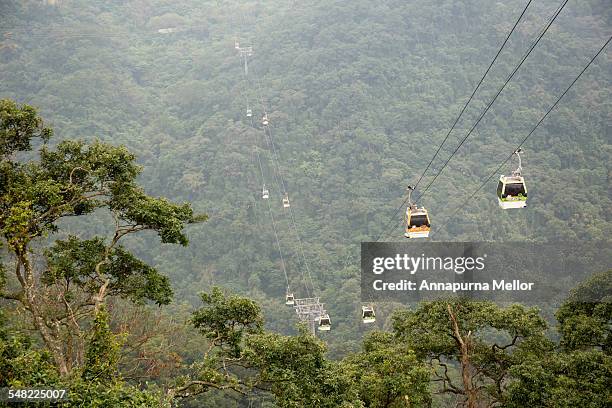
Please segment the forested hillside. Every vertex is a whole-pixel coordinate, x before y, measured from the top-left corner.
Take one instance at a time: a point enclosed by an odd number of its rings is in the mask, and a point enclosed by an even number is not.
[[[333,330],[321,336],[329,348],[328,357],[339,358],[361,350],[364,327],[360,324],[359,273],[359,242],[377,239],[405,197],[405,188],[419,177],[525,5],[526,0],[335,1],[76,0],[9,0],[0,2],[0,97],[35,106],[55,134],[49,145],[75,139],[125,145],[143,168],[137,180],[148,194],[191,203],[195,213],[207,213],[208,221],[185,227],[190,246],[180,247],[159,243],[151,233],[126,237],[126,247],[169,278],[176,298],[163,312],[181,323],[201,301],[199,294],[217,285],[256,300],[262,306],[267,329],[285,334],[297,334],[295,312],[284,304],[285,282],[266,204],[260,199],[262,186],[254,147],[259,146],[283,253],[296,295],[304,295],[300,244],[283,209],[269,148],[244,115],[247,100],[259,122],[263,97],[306,257],[319,293],[333,320]],[[495,198],[496,178],[453,215],[475,189],[508,156],[608,38],[612,29],[612,8],[607,0],[571,0],[473,133],[437,179],[423,200],[431,215],[436,240],[465,241],[544,241],[605,240],[612,236],[612,137],[612,50],[605,50],[524,146],[523,167],[529,190],[529,211],[501,213]],[[557,8],[560,0],[535,0],[424,179],[425,184],[434,177]],[[109,230],[103,214],[93,215],[98,221],[66,219],[55,238],[75,234],[86,238]],[[245,81],[242,61],[234,48],[235,39],[253,46],[249,82]],[[390,306],[380,306],[378,328],[391,329]],[[186,355],[195,356],[189,334],[182,340]],[[382,238],[401,241],[403,231],[398,227]]]

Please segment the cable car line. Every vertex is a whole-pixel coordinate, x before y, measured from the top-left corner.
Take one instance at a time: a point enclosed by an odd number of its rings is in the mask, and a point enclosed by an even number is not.
[[[288,297],[291,293],[290,286],[284,258],[277,231],[276,224],[271,207],[270,200],[265,200],[268,204],[268,210],[275,239],[281,262],[281,268],[283,272],[285,278],[286,284],[286,293]],[[262,183],[265,187],[265,180],[263,168],[259,151],[255,144],[255,151],[257,158],[262,179]],[[253,120],[251,116],[251,124],[254,128]]]
[[[308,297],[310,297],[311,290],[308,286],[309,281],[311,289],[314,297],[315,287],[303,247],[303,243],[299,234],[292,209],[289,203],[288,193],[285,184],[278,153],[274,141],[270,125],[267,121],[267,107],[263,95],[261,83],[260,80],[251,69],[251,76],[253,76],[257,85],[257,93],[263,109],[266,121],[263,125],[263,132],[267,143],[272,149],[272,159],[273,165],[276,169],[275,177],[277,182],[280,178],[279,190],[283,191],[283,206],[289,209],[291,221],[290,227],[292,227],[297,238],[300,254],[307,272],[307,278],[302,269],[301,273],[302,277]],[[244,73],[248,83],[248,71],[245,70]],[[289,292],[286,299],[289,300]],[[254,124],[251,117],[252,127]],[[271,212],[271,206],[269,202],[270,209]]]
[[[302,241],[300,235],[296,232],[298,231],[293,212],[293,208],[289,208],[289,211],[292,224],[298,240],[299,245],[300,253],[302,257],[312,289],[313,295],[316,291],[314,283],[312,276],[305,254]]]
[[[448,158],[440,169],[415,200],[416,201],[420,200],[428,191],[432,185],[446,167],[450,161],[473,132],[477,126],[503,91],[507,85],[513,78],[551,26],[564,8],[569,0],[565,0],[557,9],[536,39],[522,58],[517,66],[513,70],[494,96],[489,102],[474,124],[460,142],[453,152]],[[387,224],[385,226],[382,233],[377,237],[376,241],[379,241],[381,237],[388,235],[393,229],[385,231],[386,229],[408,201],[408,196],[398,208]]]
[[[287,191],[284,187],[284,183],[281,178],[280,182],[276,172],[272,171],[275,181],[280,191]],[[269,193],[265,186],[265,180],[263,177],[263,169],[261,169],[262,175],[263,184],[262,189],[262,197],[265,199],[269,198]],[[249,110],[247,107],[247,117],[249,117],[252,129],[256,129],[256,128],[252,114],[249,116]],[[244,81],[247,88],[249,85],[248,72],[244,70]],[[270,148],[270,143],[264,127],[264,135],[266,143]],[[246,96],[247,106],[249,106],[248,96]],[[276,162],[273,159],[273,165],[277,166]],[[263,104],[263,98],[261,98],[262,106]],[[258,149],[257,144],[254,148]],[[262,168],[260,160],[260,168]],[[245,96],[247,93],[245,89]],[[265,111],[265,104],[264,109]],[[247,56],[244,57],[247,58]]]
[[[286,266],[276,226],[276,222],[271,207],[270,200],[265,198],[270,196],[265,186],[265,176],[256,140],[254,145],[263,186],[262,196],[268,204],[268,211],[271,221],[272,228],[277,248],[281,262],[281,267],[286,283],[286,293],[285,304],[290,305],[294,305],[294,296],[291,290]],[[248,55],[241,53],[245,60],[244,81],[245,87],[244,92],[247,104],[247,116],[250,120],[251,128],[256,129],[253,118],[252,113],[249,108],[247,89],[249,84],[248,75],[247,64],[246,60]],[[240,51],[237,39],[235,41],[235,48]]]
[[[511,159],[517,150],[521,149],[525,142],[529,139],[548,116],[556,107],[573,86],[587,70],[612,40],[612,36],[610,36],[606,42],[590,60],[587,64],[558,98],[555,102],[540,119],[527,135],[522,140],[509,156],[490,174],[480,186],[469,195],[462,205],[458,206],[454,212],[449,216],[448,220],[452,219],[461,209],[465,208],[467,203],[497,174],[498,174],[502,167],[506,165]],[[437,233],[448,225],[448,221],[431,233],[432,235]]]
[[[482,84],[499,56],[513,33],[529,7],[533,0],[529,0],[500,47],[488,67],[470,96],[459,113],[451,127],[442,142],[439,146],[428,164],[415,184],[414,187],[416,189],[422,180],[428,170],[446,142],[470,103],[473,99],[476,93]]]
[[[465,136],[434,177],[428,184],[418,198],[419,199],[423,197],[448,164],[452,158],[473,132],[477,126],[503,91],[507,85],[518,71],[554,22],[569,0],[564,0],[563,3],[555,13],[544,29],[537,38],[523,57],[518,65],[517,65],[493,98],[487,105],[477,120]]]
[[[274,218],[269,201],[268,199],[268,210],[270,217],[273,231],[277,248],[281,262],[281,267],[286,283],[286,288],[287,296],[291,293],[287,270],[282,250],[278,236],[275,219]],[[265,178],[262,164],[260,155],[257,146],[255,146],[255,152],[257,159],[260,171],[262,182],[265,187]],[[251,121],[252,127],[254,124],[252,118],[251,117]]]
[[[271,207],[270,200],[265,200],[268,204],[268,208],[274,231],[275,238],[279,253],[281,257],[283,272],[284,272],[287,285],[286,304],[292,305],[294,303],[289,303],[289,301],[293,302],[293,292],[291,292],[289,282],[287,275],[286,269],[278,235]],[[263,169],[259,152],[257,145],[255,145],[255,150],[259,164],[262,175],[262,179],[264,182],[265,187],[265,181],[263,178]],[[303,271],[301,271],[302,279],[305,283],[306,292],[310,297],[310,292],[305,280],[304,276]],[[251,116],[251,126],[255,128],[254,122]]]
[[[460,119],[488,74],[507,43],[532,2],[532,0],[529,0],[511,29],[504,40],[493,59],[470,96],[459,113],[445,137],[438,147],[428,164],[413,187],[416,190],[430,167],[455,128]],[[375,240],[379,241],[386,229],[392,221],[403,208],[409,199],[407,197],[398,208],[383,229],[380,235]]]
[[[308,279],[303,278],[307,287],[309,281],[314,296],[315,290],[315,286],[311,271],[305,254],[303,242],[299,233],[292,207],[290,205],[288,193],[284,179],[278,152],[275,145],[270,124],[268,124],[263,126],[264,134],[269,145],[272,149],[272,159],[273,163],[276,168],[282,187],[283,197],[283,206],[288,209],[290,216],[291,223],[290,226],[293,230],[298,242],[299,254],[300,254],[306,270]],[[267,107],[264,101],[260,77],[259,79],[253,71],[252,75],[255,79],[257,86],[258,97],[261,102],[264,113],[267,117]],[[308,288],[307,292],[310,296]]]
[[[273,166],[276,168],[275,178],[277,177],[276,174],[278,174],[278,178],[276,180],[279,186],[279,189],[285,197],[288,194],[284,180],[281,168],[279,164],[279,155],[273,140],[270,127],[267,121],[263,128],[266,142],[271,149],[273,154],[272,157]],[[257,88],[256,92],[262,106],[264,114],[264,118],[268,119],[268,113],[266,104],[264,100],[263,95],[261,83],[260,79],[253,73],[252,76],[254,77]]]
[[[277,231],[274,217],[271,208],[270,200],[266,200],[268,204],[268,208],[270,217],[272,222],[273,230],[275,238],[281,261],[281,266],[285,277],[287,290],[287,294],[291,293],[290,288],[288,276],[284,259],[281,247],[279,240]]]
[[[288,209],[291,222],[290,227],[292,228],[297,239],[299,251],[306,271],[307,279],[304,275],[304,271],[300,270],[307,294],[310,299],[306,300],[316,302],[310,307],[319,307],[321,313],[318,317],[318,329],[323,332],[331,329],[331,319],[316,296],[316,289],[308,261],[305,254],[303,242],[300,235],[292,208],[289,201],[288,192],[285,184],[279,157],[274,140],[269,122],[264,124],[263,128],[264,134],[267,138],[268,143],[272,148],[272,159],[274,163],[283,188],[283,207]],[[267,118],[267,107],[264,100],[261,83],[260,79],[254,74],[257,89],[264,113],[264,118]],[[310,283],[312,290],[312,298],[307,284]]]
[[[315,293],[315,287],[310,270],[308,262],[306,258],[302,240],[298,230],[297,226],[293,212],[293,208],[289,205],[287,208],[290,215],[291,222],[291,226],[297,238],[299,246],[301,256],[305,266],[312,290],[313,294]],[[269,139],[271,145],[279,175],[283,187],[284,199],[288,199],[287,192],[281,170],[280,163],[276,150],[270,126],[265,126],[264,132]]]
[[[282,188],[282,193],[287,194],[288,192],[284,180],[283,174],[281,170],[280,164],[279,155],[276,148],[269,125],[264,130],[264,134],[265,134],[268,142],[272,149],[273,157],[276,168],[278,173]]]
[[[290,289],[289,281],[287,275],[286,269],[279,240],[274,218],[271,207],[270,200],[266,200],[268,203],[268,208],[270,216],[273,226],[276,242],[282,262],[283,271],[285,275],[287,285],[286,298],[286,305],[293,305],[294,296]],[[262,181],[263,179],[263,169],[257,145],[255,145],[255,149],[262,174]],[[301,270],[302,280],[304,281],[307,294],[310,298],[310,291],[303,273]],[[255,130],[255,125],[252,116],[250,119],[251,125]],[[263,132],[265,137],[268,138],[264,127]],[[273,172],[277,182],[278,184],[278,179],[275,172]],[[264,181],[264,187],[265,185],[265,179]],[[280,191],[280,184],[279,189]]]

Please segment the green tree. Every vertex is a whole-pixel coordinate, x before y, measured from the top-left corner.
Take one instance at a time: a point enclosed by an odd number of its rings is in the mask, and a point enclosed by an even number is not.
[[[612,325],[612,270],[595,274],[572,290],[570,295],[557,311],[558,327],[561,338],[556,349],[541,353],[530,355],[511,370],[513,381],[509,387],[506,405],[512,407],[534,406],[556,408],[584,407],[593,408],[609,406],[612,401],[612,364],[610,332]]]
[[[365,337],[362,351],[344,358],[343,364],[354,374],[356,383],[359,389],[359,397],[364,403],[365,407],[377,408],[418,407],[430,407],[431,399],[429,388],[430,370],[405,343],[397,340],[393,333],[383,332],[372,332]]]
[[[37,350],[34,346],[32,339],[19,333],[10,332],[6,324],[4,312],[0,309],[0,387],[29,387],[57,382],[59,378],[50,353],[44,350]]]
[[[213,389],[231,390],[240,394],[246,394],[248,390],[245,379],[240,376],[249,366],[244,357],[244,345],[245,337],[263,332],[263,317],[259,305],[250,299],[235,295],[226,295],[219,287],[213,287],[211,293],[201,293],[201,299],[204,306],[193,312],[191,319],[191,323],[209,342],[201,360],[192,364],[188,374],[178,379],[175,386],[168,391],[171,398],[186,398],[205,393]]]
[[[284,336],[274,333],[267,333],[248,337],[246,344],[245,356],[250,365],[259,371],[256,382],[258,386],[268,390],[275,396],[276,404],[281,407],[290,408],[305,407],[309,408],[322,407],[362,407],[351,370],[346,370],[349,366],[330,361],[325,358],[326,346],[303,327],[297,336]]]
[[[124,382],[118,370],[119,354],[121,343],[121,338],[111,332],[109,324],[109,315],[103,306],[97,312],[94,319],[85,355],[85,361],[83,366],[76,374],[73,370],[72,376],[63,380],[70,392],[69,400],[62,405],[67,408],[78,407],[107,408],[118,407],[135,408],[158,407],[167,406],[161,390],[140,390]]]
[[[117,370],[118,366],[120,343],[114,334],[110,331],[109,322],[109,316],[105,309],[101,308],[96,314],[94,321],[90,339],[85,356],[85,360],[82,372],[83,379],[87,381],[94,381],[109,382],[116,378],[118,374]]]
[[[118,244],[123,237],[145,231],[155,231],[163,243],[188,244],[183,230],[186,224],[204,220],[205,216],[195,216],[189,204],[174,204],[165,199],[148,196],[135,181],[141,169],[135,162],[135,157],[126,148],[95,142],[89,145],[78,141],[62,141],[53,150],[43,145],[39,150],[40,160],[20,161],[17,156],[32,149],[32,139],[37,138],[47,141],[52,132],[44,126],[35,109],[26,105],[19,107],[13,102],[4,99],[0,104],[0,145],[2,149],[0,161],[0,232],[15,272],[16,289],[1,288],[0,297],[20,304],[26,310],[62,376],[68,375],[74,366],[83,366],[87,322],[92,320],[109,296],[118,296],[138,302],[150,300],[162,305],[170,302],[172,291],[168,279]],[[73,236],[65,240],[58,240],[43,251],[44,262],[33,262],[35,252],[49,242],[46,238],[59,230],[59,222],[66,217],[79,217],[104,209],[113,217],[111,238],[95,237],[86,241]]]
[[[596,274],[572,290],[569,297],[557,311],[556,316],[559,323],[559,330],[562,336],[561,345],[565,350],[599,350],[608,355],[612,355],[612,270]]]
[[[253,301],[237,295],[226,295],[217,287],[210,292],[201,295],[204,306],[193,313],[192,324],[211,342],[202,360],[192,365],[190,375],[180,379],[169,395],[179,398],[187,398],[216,389],[231,390],[239,394],[246,394],[256,388],[274,394],[276,404],[281,407],[362,407],[354,380],[352,367],[327,360],[325,356],[326,346],[302,327],[297,336],[287,336],[263,331],[263,318],[259,306]]]
[[[520,305],[514,305],[504,308],[498,306],[491,302],[462,299],[449,299],[422,303],[416,311],[403,310],[396,312],[393,317],[393,326],[396,337],[415,352],[418,357],[426,360],[433,369],[433,381],[440,384],[438,392],[460,396],[468,408],[475,408],[483,405],[490,406],[501,403],[504,399],[510,375],[510,369],[521,362],[524,358],[552,349],[552,342],[545,337],[546,324],[536,308],[527,309]]]

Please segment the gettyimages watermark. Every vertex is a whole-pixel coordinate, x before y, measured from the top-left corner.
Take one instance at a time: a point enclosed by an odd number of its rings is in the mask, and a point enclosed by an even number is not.
[[[361,287],[362,301],[392,301],[408,303],[451,296],[461,296],[484,300],[540,304],[559,302],[566,298],[572,288],[592,275],[612,268],[612,247],[609,242],[569,243],[530,243],[522,242],[500,243],[422,242],[384,243],[364,242],[361,249]],[[581,301],[593,301],[587,294]]]

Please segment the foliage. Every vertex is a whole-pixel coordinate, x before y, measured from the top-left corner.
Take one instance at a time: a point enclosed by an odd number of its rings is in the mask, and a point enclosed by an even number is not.
[[[202,292],[201,297],[204,306],[193,313],[192,324],[216,346],[227,352],[233,357],[239,357],[242,341],[245,335],[261,333],[263,325],[263,318],[259,307],[254,301],[235,295],[225,296],[220,288],[214,287],[210,294]]]
[[[103,308],[96,313],[91,334],[86,354],[82,374],[84,380],[92,382],[110,382],[117,377],[117,367],[119,356],[118,352],[120,347],[120,343],[110,330],[108,313]]]
[[[608,271],[596,274],[573,289],[571,294],[558,310],[556,314],[561,338],[557,349],[527,356],[516,366],[511,368],[512,375],[515,380],[510,386],[506,402],[509,407],[535,406],[550,407],[601,407],[609,405],[612,398],[612,360],[610,353],[610,325],[612,324],[611,303],[612,290],[611,283],[612,271]]]
[[[325,359],[324,354],[326,350],[324,345],[304,329],[296,336],[289,337],[271,333],[249,337],[247,343],[246,359],[259,370],[259,380],[270,387],[270,392],[275,395],[277,406],[284,407],[357,407],[361,406],[349,372],[345,370],[343,366]]]
[[[14,101],[8,100],[0,100],[0,156],[6,157],[18,151],[28,151],[32,149],[31,144],[31,140],[35,138],[40,138],[43,142],[47,142],[52,134],[52,130],[44,126],[42,120],[38,115],[36,109],[27,105],[18,106]]]
[[[69,398],[57,406],[68,408],[86,407],[105,408],[117,407],[138,408],[163,407],[165,403],[160,394],[154,390],[142,391],[123,382],[116,372],[117,342],[108,330],[105,312],[101,311],[95,321],[95,327],[92,340],[87,351],[87,363],[82,372],[73,372],[70,377],[59,378],[51,356],[46,350],[38,350],[31,338],[22,334],[9,334],[0,310],[0,386],[13,388],[46,387],[69,390]]]
[[[147,300],[153,301],[159,305],[171,303],[172,291],[168,278],[144,262],[136,258],[121,246],[116,246],[105,256],[109,260],[101,265],[100,272],[109,278],[108,295],[125,297],[137,303]],[[85,291],[92,293],[97,289],[92,279],[92,274],[98,264],[103,262],[105,253],[105,244],[101,237],[83,241],[71,235],[67,240],[57,240],[46,252],[48,268],[42,275],[43,281],[49,285],[62,282],[79,286]]]
[[[573,290],[570,296],[559,309],[556,314],[559,324],[559,330],[562,336],[561,346],[569,350],[583,350],[594,349],[601,350],[609,356],[612,355],[612,269],[592,276]]]
[[[47,7],[36,0],[2,3],[0,22],[12,35],[0,38],[0,95],[37,106],[54,128],[58,141],[82,139],[126,144],[145,168],[137,180],[149,193],[188,202],[212,215],[206,229],[191,229],[188,249],[157,248],[150,236],[126,245],[171,277],[177,297],[196,308],[200,300],[198,293],[217,284],[260,300],[271,326],[288,335],[294,327],[285,323],[291,314],[277,302],[286,290],[266,204],[259,200],[262,182],[252,150],[257,143],[292,289],[300,296],[305,292],[300,247],[281,208],[281,192],[275,180],[271,148],[243,115],[247,97],[256,117],[262,115],[259,92],[268,106],[274,139],[309,266],[335,324],[335,334],[327,339],[333,356],[358,350],[362,332],[355,323],[355,312],[335,295],[340,288],[351,289],[342,298],[358,308],[358,242],[376,238],[401,202],[405,187],[421,174],[526,2],[519,0],[501,2],[436,0],[431,2],[389,0],[384,2],[331,0],[295,5],[275,0],[262,3],[236,1],[156,0],[97,3],[63,1]],[[529,210],[510,213],[498,210],[493,180],[454,217],[449,197],[460,202],[505,159],[607,36],[611,10],[604,0],[582,0],[570,3],[420,203],[428,208],[437,240],[603,240],[612,235],[607,211],[612,205],[608,191],[610,154],[608,119],[611,68],[601,56],[524,146],[524,173],[529,190]],[[559,4],[557,0],[534,1],[422,183],[430,181]],[[235,37],[255,47],[249,64],[250,81],[247,85],[232,44]],[[156,30],[176,26],[182,31],[164,35]],[[399,227],[388,239],[402,239]],[[86,228],[84,221],[73,220],[78,227]]]
[[[514,366],[521,363],[526,356],[535,355],[553,349],[553,343],[545,337],[546,324],[536,308],[527,309],[519,304],[502,308],[490,302],[467,299],[450,299],[422,303],[416,311],[398,311],[393,317],[394,334],[420,357],[425,359],[434,369],[433,379],[439,382],[441,393],[462,395],[470,408],[477,402],[498,403],[503,401],[510,375],[509,370]],[[458,365],[458,378],[453,378],[451,368]]]
[[[354,374],[359,390],[359,396],[366,407],[376,408],[387,407],[430,407],[431,399],[429,388],[430,370],[405,343],[397,341],[392,333],[382,332],[371,332],[365,337],[362,351],[346,358],[345,363]]]
[[[85,364],[84,346],[88,326],[93,319],[93,329],[101,329],[99,318],[107,297],[123,297],[139,304],[149,300],[161,305],[171,302],[172,290],[168,278],[121,246],[118,242],[126,236],[149,230],[157,233],[162,243],[176,243],[186,246],[188,241],[184,231],[185,225],[205,220],[206,216],[195,216],[189,204],[174,204],[166,199],[147,196],[135,181],[141,169],[135,162],[135,157],[123,146],[117,147],[99,142],[89,145],[81,141],[61,141],[54,150],[44,145],[39,149],[40,161],[20,159],[17,154],[31,149],[30,140],[38,135],[46,142],[52,133],[46,128],[40,130],[42,122],[35,109],[26,105],[20,107],[6,99],[0,105],[0,135],[9,155],[0,156],[0,170],[4,183],[0,189],[0,232],[15,268],[13,280],[19,289],[6,291],[4,287],[5,273],[3,268],[0,297],[19,304],[26,310],[34,326],[53,358],[57,369],[64,378],[73,370]],[[70,235],[67,240],[58,239],[50,243],[44,240],[49,234],[61,232],[60,224],[66,217],[82,217],[105,208],[115,222],[111,239],[98,236],[84,240]],[[42,265],[34,260],[35,252],[42,246],[46,262]]]
[[[58,378],[51,356],[47,351],[37,349],[30,338],[19,333],[11,332],[6,323],[4,313],[0,308],[0,387],[31,387],[39,385],[43,385],[56,382]]]
[[[612,359],[603,353],[594,351],[573,351],[568,353],[555,352],[535,354],[526,358],[511,369],[513,381],[508,387],[507,393],[504,397],[504,406],[515,408],[530,406],[553,408],[585,407],[592,408],[608,406],[612,395],[610,390],[612,374]]]
[[[133,287],[122,286],[110,264],[99,265],[110,285],[131,300],[167,304],[169,281],[183,310],[200,306],[200,292],[218,284],[257,300],[266,316],[266,328],[286,334],[293,333],[294,312],[281,306],[286,287],[266,205],[260,202],[261,181],[252,148],[258,145],[291,285],[299,298],[305,291],[301,246],[290,229],[292,220],[283,214],[269,146],[243,116],[245,98],[250,101],[256,117],[262,113],[258,91],[266,104],[299,231],[318,291],[334,321],[333,332],[323,335],[333,360],[359,352],[364,331],[357,322],[359,309],[358,244],[377,236],[399,204],[406,184],[423,170],[525,3],[521,0],[494,2],[484,0],[386,1],[259,2],[180,0],[140,0],[105,2],[23,0],[0,2],[0,98],[11,98],[0,103],[0,122],[17,124],[19,132],[6,125],[0,132],[0,229],[8,238],[3,247],[21,250],[27,235],[35,237],[35,249],[46,247],[47,239],[60,239],[65,249],[47,258],[81,262],[74,250],[97,243],[112,244],[110,212],[155,233],[131,235],[109,251],[109,259],[118,259],[126,251],[125,263],[135,267]],[[492,183],[470,200],[470,205],[451,218],[457,207],[447,204],[477,187],[513,149],[608,35],[612,12],[607,0],[572,1],[425,197],[437,239],[468,240],[604,240],[611,236],[609,112],[611,66],[602,55],[525,145],[524,172],[529,188],[529,210],[513,214],[498,211]],[[558,0],[534,1],[422,184],[432,178],[558,4]],[[610,342],[604,325],[607,306],[574,304],[560,310],[563,354],[593,353]],[[45,268],[34,274],[53,282],[36,293],[39,299],[87,303],[97,283],[78,268]],[[537,367],[565,367],[540,360],[557,355],[544,347],[526,370],[512,357],[496,365],[494,371],[508,364],[516,376],[547,372]],[[206,228],[189,230],[190,247],[178,227],[195,220],[183,204],[172,204],[156,196],[166,196],[212,214]],[[232,46],[235,37],[255,47],[250,62],[251,82],[246,84]],[[2,255],[9,282],[0,290],[14,305],[23,294],[14,290],[13,258]],[[201,359],[201,347],[192,344],[178,351],[190,363]],[[65,304],[45,305],[45,317],[61,317]],[[466,315],[482,316],[478,309],[463,310],[464,325],[482,327]],[[486,342],[498,336],[486,320],[480,340]],[[75,272],[81,286],[61,290]],[[223,406],[223,393],[202,404]],[[156,30],[173,26],[181,30],[165,35]],[[106,195],[79,200],[94,189]],[[36,105],[46,118],[44,123],[28,104]],[[57,140],[49,139],[48,122],[53,124]],[[606,365],[598,353],[591,355],[600,368]],[[59,321],[66,340],[68,318]],[[383,394],[388,385],[369,382]],[[356,381],[365,375],[351,364]],[[157,238],[182,247],[159,245]],[[42,215],[39,226],[28,222]],[[83,237],[74,242],[68,233]]]

